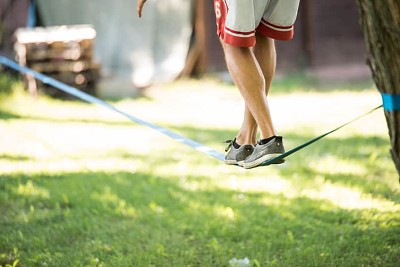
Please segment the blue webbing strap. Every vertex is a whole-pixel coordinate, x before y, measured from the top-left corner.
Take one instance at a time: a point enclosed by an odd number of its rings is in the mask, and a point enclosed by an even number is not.
[[[262,165],[263,166],[269,165],[280,159],[281,159],[285,158],[294,153],[306,147],[319,140],[332,133],[337,131],[342,128],[366,116],[378,109],[382,107],[382,105],[380,105],[369,111],[361,115],[342,125],[332,130],[312,139],[280,155],[274,158],[264,162]]]
[[[382,97],[384,110],[389,111],[400,111],[400,95],[396,95],[392,94],[382,93]]]
[[[87,102],[97,104],[116,112],[126,117],[132,121],[141,125],[146,126],[159,132],[177,141],[193,148],[208,155],[221,161],[224,161],[225,155],[217,151],[210,148],[190,139],[173,132],[165,128],[143,120],[129,114],[117,108],[109,103],[92,96],[73,87],[60,82],[26,67],[21,66],[13,61],[1,56],[0,57],[0,63],[27,75],[31,75],[45,84],[47,84]],[[276,161],[285,158],[294,153],[308,146],[330,134],[356,121],[382,107],[384,105],[380,105],[364,114],[328,132],[310,140],[290,150],[279,156],[264,162],[262,166],[270,165]]]
[[[141,125],[146,126],[159,132],[179,142],[189,146],[195,149],[219,160],[224,161],[224,154],[210,148],[190,139],[180,135],[167,129],[136,117],[129,114],[117,108],[109,103],[92,96],[73,87],[65,84],[47,76],[22,66],[7,58],[0,56],[0,64],[2,64],[27,75],[31,75],[42,82],[80,99],[87,102],[97,104],[114,111],[126,117],[132,121],[136,123]]]

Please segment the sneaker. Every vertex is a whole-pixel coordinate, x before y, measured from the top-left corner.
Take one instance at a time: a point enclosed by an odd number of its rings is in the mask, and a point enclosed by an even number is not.
[[[261,145],[257,143],[253,152],[249,157],[247,157],[243,164],[243,167],[247,169],[253,168],[262,165],[264,162],[274,158],[286,152],[283,145],[283,141],[281,136],[276,136],[275,138],[270,141],[266,144]],[[280,159],[271,163],[272,164],[280,164],[284,162],[284,159]]]
[[[241,145],[237,150],[234,146],[233,143],[235,142],[236,138],[233,140],[229,140],[225,142],[230,144],[228,146],[225,150],[225,152],[228,152],[225,157],[225,163],[229,165],[237,165],[242,166],[246,158],[252,154],[254,149],[254,145]]]

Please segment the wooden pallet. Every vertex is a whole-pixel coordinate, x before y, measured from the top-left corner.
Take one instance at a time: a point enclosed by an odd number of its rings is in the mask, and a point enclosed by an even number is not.
[[[95,87],[100,75],[100,64],[94,61],[94,47],[96,32],[90,25],[72,25],[70,26],[59,26],[44,28],[39,27],[30,29],[22,28],[17,30],[15,35],[16,37],[15,49],[17,57],[17,61],[22,65],[29,67],[36,71],[47,75],[67,84],[91,93],[95,92]],[[48,87],[38,82],[31,77],[25,76],[26,86],[32,94],[37,94],[38,89],[42,90],[47,94],[50,90]],[[50,95],[62,96],[64,94],[55,94],[52,89]]]

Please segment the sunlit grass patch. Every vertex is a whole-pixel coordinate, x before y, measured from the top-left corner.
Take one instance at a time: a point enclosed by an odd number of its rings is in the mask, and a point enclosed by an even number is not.
[[[27,184],[19,184],[17,190],[16,189],[17,194],[21,196],[22,197],[39,197],[45,199],[50,197],[49,191],[39,187],[33,184],[34,183],[30,180],[25,183]]]
[[[358,190],[347,187],[329,183],[324,183],[324,185],[316,190],[309,189],[302,192],[302,195],[307,197],[311,199],[322,200],[328,200],[333,204],[343,209],[366,209],[364,210],[373,209],[383,211],[400,212],[400,206],[395,202],[379,198],[373,197],[375,196],[365,194]]]
[[[349,160],[339,158],[328,154],[324,156],[318,160],[318,159],[310,163],[310,167],[319,172],[331,174],[346,174],[357,175],[361,176],[366,175],[368,171],[364,164],[358,164],[358,162],[349,162]]]

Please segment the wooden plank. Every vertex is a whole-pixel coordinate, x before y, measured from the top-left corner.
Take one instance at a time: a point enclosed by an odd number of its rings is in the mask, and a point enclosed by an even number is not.
[[[51,60],[55,59],[74,60],[85,60],[89,61],[92,60],[93,56],[93,50],[84,49],[78,48],[74,48],[72,49],[50,49],[48,50],[44,49],[29,52],[26,53],[26,59],[28,62],[41,61]]]
[[[97,70],[93,69],[94,70],[89,70],[82,72],[78,73],[70,72],[62,72],[53,75],[54,78],[68,84],[73,84],[77,86],[81,86],[86,84],[90,82],[94,82],[98,80],[99,76],[99,72]]]
[[[94,40],[96,35],[95,29],[89,25],[72,25],[68,26],[56,26],[44,28],[38,27],[30,29],[31,28],[21,28],[17,30],[15,34],[17,42],[25,44],[32,43],[38,43],[42,42],[47,43],[54,43],[57,45],[62,45],[71,41],[90,40]]]
[[[29,67],[38,72],[44,73],[61,72],[74,72],[76,73],[92,69],[92,70],[96,69],[100,69],[100,64],[94,62],[88,61],[51,61],[49,62],[38,62],[30,64],[29,63]]]

